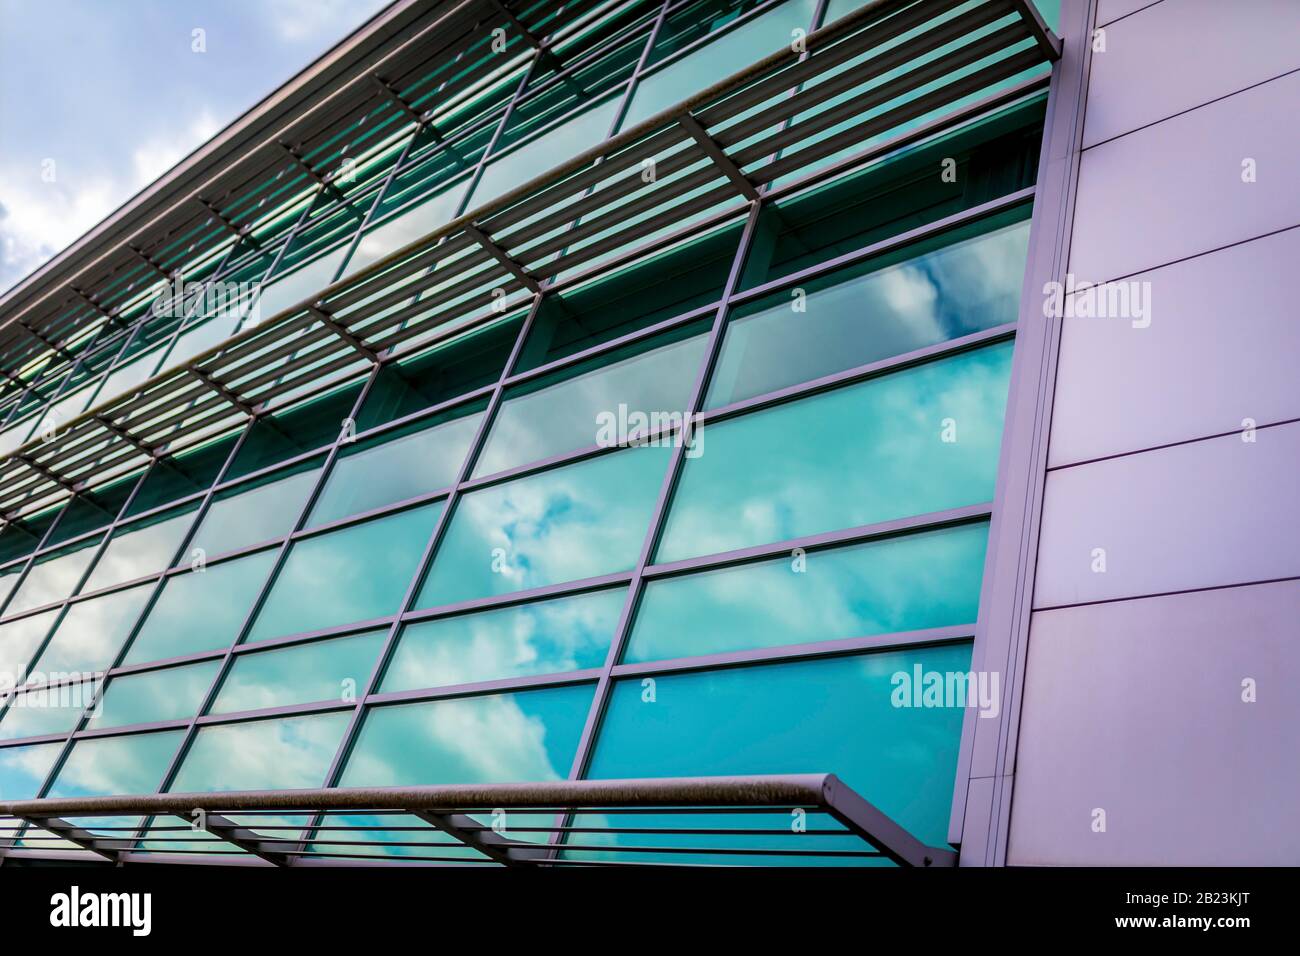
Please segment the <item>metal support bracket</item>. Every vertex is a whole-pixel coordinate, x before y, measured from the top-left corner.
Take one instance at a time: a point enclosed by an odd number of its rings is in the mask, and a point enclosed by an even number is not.
[[[751,202],[761,199],[758,190],[746,177],[740,168],[711,137],[695,117],[689,111],[679,116],[679,123],[695,141],[700,148],[720,170],[737,188],[745,199]]]

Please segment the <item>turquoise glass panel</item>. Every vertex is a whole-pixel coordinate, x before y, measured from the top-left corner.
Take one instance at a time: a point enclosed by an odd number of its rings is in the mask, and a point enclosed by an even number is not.
[[[154,584],[146,584],[73,604],[68,609],[33,669],[44,672],[94,672],[104,670],[111,666],[124,642],[130,633],[154,588]]]
[[[215,660],[114,678],[106,688],[102,702],[91,715],[87,728],[99,729],[192,717],[196,714],[220,667],[220,662]]]
[[[276,551],[270,550],[169,578],[159,598],[143,623],[124,660],[128,665],[226,647],[234,642],[274,563]]]
[[[390,615],[397,612],[444,504],[437,503],[379,518],[294,543],[247,640],[256,641]]]
[[[310,702],[339,701],[354,701],[364,694],[387,632],[377,631],[365,634],[314,642],[282,649],[238,655],[211,709],[211,713],[231,713]]]
[[[380,689],[384,692],[458,684],[601,667],[606,658],[626,596],[626,589],[620,588],[513,607],[428,621],[405,627]]]
[[[208,559],[260,542],[282,537],[290,532],[317,478],[319,469],[313,468],[273,480],[254,482],[252,486],[222,493],[211,505],[189,546],[191,553],[201,548]]]
[[[339,785],[344,786],[382,786],[560,780],[568,774],[593,695],[592,683],[508,694],[491,695],[376,708],[368,712]]]
[[[269,320],[282,311],[303,302],[326,288],[332,281],[346,251],[346,247],[339,247],[293,273],[280,277],[266,285],[250,311],[250,318],[253,323]]]
[[[468,204],[467,209],[475,209],[571,159],[605,139],[619,104],[619,97],[615,96],[546,132],[523,146],[487,164]]]
[[[56,608],[42,613],[0,624],[0,676],[11,675],[13,685],[22,681],[37,649],[46,636],[59,612]]]
[[[403,213],[368,231],[363,235],[347,265],[344,275],[350,274],[422,238],[454,218],[468,183],[468,178],[449,187]]]
[[[468,494],[459,501],[419,596],[418,607],[429,607],[565,582],[633,568],[642,546],[668,460],[670,448],[647,446],[621,450]]]
[[[920,839],[935,846],[945,845],[964,710],[964,706],[895,706],[896,674],[912,675],[918,664],[924,673],[966,673],[971,663],[969,644],[909,649],[812,661],[700,672],[654,678],[654,694],[648,694],[639,679],[617,683],[599,736],[588,777],[598,778],[815,773],[831,772]]]
[[[782,4],[719,36],[647,77],[638,85],[621,129],[627,129],[769,55],[790,46],[795,29],[809,30],[816,3],[812,0],[787,0]]]
[[[123,528],[114,533],[83,587],[85,593],[159,572],[169,566],[194,518],[193,509],[183,513],[166,515]]]
[[[665,562],[990,501],[993,496],[1013,345],[1007,341],[712,425],[696,433],[703,452],[686,462],[656,557]]]
[[[22,747],[0,748],[0,801],[9,801],[31,799],[36,796],[63,747],[63,743],[56,742]]]
[[[481,413],[473,413],[385,441],[360,443],[337,461],[311,514],[309,526],[317,526],[447,487],[454,482],[481,419]]]
[[[690,575],[652,580],[645,587],[624,661],[637,662],[969,624],[972,628],[977,617],[988,525],[981,523],[903,536]]]
[[[92,701],[97,681],[82,682],[37,688],[13,696],[0,719],[0,739],[13,739],[67,733],[73,729]]]
[[[297,789],[322,787],[329,767],[350,718],[350,713],[338,712],[204,727],[196,736],[170,790],[174,792],[193,792],[256,789]]]
[[[184,734],[181,729],[113,737],[82,738],[75,743],[47,796],[54,797],[80,797],[116,794],[146,794],[156,792]]]
[[[608,356],[595,368],[559,382],[513,394],[503,400],[475,469],[475,476],[488,475],[534,461],[598,445],[628,444],[629,440],[670,423],[675,412],[678,423],[685,416],[706,343],[704,334],[611,362]]]
[[[32,566],[21,584],[13,595],[4,613],[9,615],[62,600],[73,593],[95,554],[99,544],[97,538],[38,559]]]
[[[1024,221],[932,251],[913,252],[906,261],[862,274],[860,269],[846,270],[817,285],[802,287],[803,297],[786,290],[775,297],[775,303],[730,320],[719,360],[711,381],[707,407],[717,407],[946,341],[1016,320],[1027,252],[1028,222]]]

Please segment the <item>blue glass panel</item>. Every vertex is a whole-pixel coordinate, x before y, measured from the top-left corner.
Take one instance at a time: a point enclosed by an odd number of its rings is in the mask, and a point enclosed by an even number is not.
[[[574,580],[633,568],[641,548],[668,460],[669,448],[650,446],[616,451],[587,460],[467,494],[458,504],[419,596],[418,607],[429,607]]]
[[[54,797],[80,797],[116,794],[148,794],[156,791],[184,734],[180,729],[161,732],[114,737],[82,738],[75,743],[47,796]]]
[[[705,427],[696,432],[703,452],[686,462],[657,555],[662,562],[990,501],[993,496],[1012,353],[1012,343],[1000,343]]]
[[[37,648],[46,636],[58,613],[57,609],[44,612],[0,625],[0,677],[7,675],[11,678],[11,684],[17,684],[24,678]]]
[[[968,624],[973,625],[977,617],[988,526],[982,523],[909,535],[696,574],[650,581],[645,587],[624,661],[636,662]]]
[[[525,605],[434,620],[405,627],[381,685],[382,692],[449,685],[599,667],[604,664],[626,596],[626,589],[621,588]]]
[[[316,526],[447,487],[454,482],[482,416],[477,412],[380,442],[367,442],[341,456],[332,469],[326,485],[312,511],[309,526]]]
[[[599,737],[588,777],[605,778],[831,772],[923,841],[942,847],[946,840],[964,706],[895,706],[896,674],[911,675],[918,664],[924,672],[965,673],[970,665],[970,645],[961,644],[901,650],[822,660],[700,672],[655,678],[652,696],[638,679],[617,683]]]
[[[114,678],[106,688],[102,702],[91,715],[87,728],[96,729],[187,718],[196,714],[220,667],[220,661],[213,660],[194,664]]]
[[[337,701],[354,701],[364,693],[387,632],[377,631],[360,635],[314,642],[287,648],[238,655],[211,709],[211,713],[229,713],[310,702]]]
[[[93,558],[99,545],[99,539],[91,539],[37,559],[16,591],[4,611],[5,615],[12,615],[33,608],[59,601],[74,593],[83,574]]]
[[[33,669],[42,672],[101,671],[111,666],[154,588],[154,584],[146,584],[72,604],[56,629]]]
[[[118,530],[113,535],[82,589],[84,593],[159,572],[170,565],[195,515],[191,509],[182,513],[159,516]]]
[[[587,684],[532,691],[375,708],[368,713],[341,780],[341,786],[381,786],[557,780],[567,777],[592,698],[593,685]]]
[[[223,493],[213,502],[190,544],[190,550],[202,549],[209,558],[260,542],[282,537],[290,532],[318,476],[318,466],[270,481],[261,481]]]
[[[296,789],[321,787],[350,717],[346,712],[331,713],[203,727],[197,735],[170,790],[174,792],[192,792],[255,789]]]
[[[64,746],[61,742],[21,747],[0,748],[0,800],[9,801],[31,799],[35,797]]]
[[[72,730],[91,702],[97,684],[96,680],[36,688],[13,696],[0,720],[0,739],[12,739],[66,733]]]
[[[269,550],[169,578],[159,598],[143,623],[124,660],[128,664],[164,659],[185,654],[227,647],[234,642],[274,563],[276,551]]]
[[[256,641],[390,615],[397,612],[443,507],[442,501],[305,539],[293,545],[247,639]]]
[[[1017,320],[1027,250],[1028,222],[1024,221],[932,251],[914,250],[906,261],[864,273],[859,267],[836,273],[823,282],[800,287],[807,297],[798,299],[789,290],[776,295],[776,303],[731,319],[711,382],[707,407],[718,407]]]

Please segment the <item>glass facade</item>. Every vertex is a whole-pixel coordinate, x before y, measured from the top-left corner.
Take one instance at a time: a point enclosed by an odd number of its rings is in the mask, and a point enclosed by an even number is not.
[[[0,535],[0,668],[34,687],[84,688],[84,706],[38,716],[13,696],[0,709],[0,799],[98,793],[353,786],[832,771],[923,840],[944,844],[964,711],[952,706],[918,713],[891,706],[892,674],[970,669],[1046,96],[1039,88],[930,136],[795,189],[768,188],[743,214],[668,243],[656,253],[532,295],[523,308],[371,369],[328,394],[284,405],[181,455],[158,455],[138,477],[6,527]],[[260,317],[237,306],[125,344],[102,366],[100,399],[291,305],[779,48],[858,5],[800,0],[693,0],[627,5],[557,47],[576,74],[513,43],[493,79],[441,120],[441,146],[422,130],[382,133],[345,196],[277,197],[256,251],[232,243],[210,276],[252,275],[260,285]],[[39,407],[11,406],[4,437],[64,402],[92,402],[81,383]],[[960,172],[952,182],[938,172],[951,156]]]

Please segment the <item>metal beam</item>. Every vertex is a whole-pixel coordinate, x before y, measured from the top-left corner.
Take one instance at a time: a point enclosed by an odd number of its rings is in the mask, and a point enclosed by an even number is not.
[[[473,223],[467,223],[464,228],[486,251],[502,265],[531,292],[535,294],[540,291],[540,282],[503,249],[480,227]]]
[[[246,241],[256,250],[262,248],[259,242],[252,234],[252,225],[238,226],[229,218],[212,202],[197,196],[198,202],[238,241]]]
[[[188,366],[187,371],[207,388],[214,392],[249,416],[256,416],[257,412],[255,407],[242,399],[238,394],[206,372],[196,366]]]
[[[200,809],[194,809],[191,814],[199,814],[204,830],[224,841],[279,867],[290,865],[291,858],[282,852],[268,849],[266,838],[218,814],[208,813]],[[177,814],[180,818],[193,825],[194,817]]]
[[[318,321],[347,345],[371,362],[379,362],[380,358],[378,353],[365,344],[364,341],[331,316],[324,306],[324,302],[319,302],[308,307],[308,312],[314,316]]]
[[[414,811],[413,815],[463,844],[479,851],[496,862],[511,866],[542,860],[549,856],[549,851],[544,845],[535,849],[520,847],[490,829],[482,829],[473,817],[463,814],[441,814],[429,811]]]
[[[84,849],[97,854],[112,862],[118,862],[122,850],[105,847],[103,844],[106,838],[100,837],[58,817],[50,817],[46,818],[30,816],[19,817],[31,825],[45,830]]]
[[[711,137],[693,114],[688,111],[680,115],[679,122],[701,149],[720,170],[737,188],[746,199],[752,202],[761,198],[758,190],[746,177],[740,168]]]
[[[1011,6],[1022,18],[1031,36],[1040,50],[1049,61],[1054,63],[1061,58],[1063,49],[1062,42],[1046,24],[1040,12],[1031,0],[1010,0]]]

